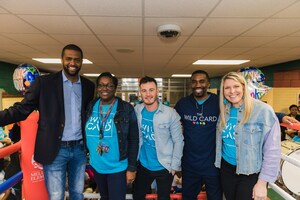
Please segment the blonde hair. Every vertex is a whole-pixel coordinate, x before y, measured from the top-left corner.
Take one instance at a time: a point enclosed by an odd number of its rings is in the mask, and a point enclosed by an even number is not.
[[[224,97],[224,84],[225,80],[230,79],[231,79],[242,84],[243,88],[243,96],[244,110],[244,114],[241,122],[240,123],[242,124],[248,121],[249,118],[252,110],[253,104],[253,100],[248,89],[248,86],[246,81],[244,77],[236,72],[229,72],[228,74],[224,75],[221,81],[220,92],[220,100],[219,104],[220,110],[220,117],[219,122],[218,129],[221,130],[226,126],[225,115],[226,117],[226,110],[230,108],[230,104]]]

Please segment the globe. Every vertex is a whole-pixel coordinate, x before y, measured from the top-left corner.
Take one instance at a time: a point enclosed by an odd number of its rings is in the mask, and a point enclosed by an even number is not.
[[[40,74],[37,68],[33,65],[26,63],[22,63],[15,69],[13,75],[13,79],[14,85],[17,90],[23,94],[25,93],[33,82]]]

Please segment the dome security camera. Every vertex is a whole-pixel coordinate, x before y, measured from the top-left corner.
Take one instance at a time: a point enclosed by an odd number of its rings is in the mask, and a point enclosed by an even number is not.
[[[166,25],[162,25],[157,28],[157,32],[160,37],[163,38],[175,38],[179,36],[181,32],[181,28],[177,25],[171,24],[164,24]]]

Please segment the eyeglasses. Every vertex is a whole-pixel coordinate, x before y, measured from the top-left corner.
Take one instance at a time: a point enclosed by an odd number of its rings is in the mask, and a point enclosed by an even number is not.
[[[115,87],[114,84],[108,83],[110,84],[101,84],[101,83],[97,85],[97,89],[104,89],[105,86],[108,90],[112,90],[116,88]]]

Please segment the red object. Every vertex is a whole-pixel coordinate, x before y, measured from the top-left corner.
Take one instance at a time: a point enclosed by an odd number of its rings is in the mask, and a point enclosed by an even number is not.
[[[20,163],[23,174],[22,195],[22,199],[29,200],[48,200],[48,194],[45,186],[43,170],[42,165],[34,161],[33,156],[37,131],[39,114],[38,112],[34,112],[29,115],[27,119],[21,122],[20,121],[21,133],[21,150]]]
[[[182,200],[182,195],[181,193],[177,193],[175,194],[170,194],[170,199],[173,200]],[[200,192],[197,198],[197,200],[205,200],[207,199],[206,192]],[[146,196],[146,200],[151,199],[157,199],[157,194],[147,194]]]
[[[206,192],[200,192],[198,196],[197,200],[206,200],[207,199]]]
[[[20,141],[16,143],[5,147],[6,148],[1,148],[0,151],[0,158],[3,158],[15,152],[20,150],[21,146],[21,142]]]
[[[280,125],[291,129],[300,130],[300,122],[298,123],[294,123],[291,125],[285,123],[281,123]]]
[[[170,194],[170,199],[173,200],[182,200],[182,195],[181,193],[177,193],[175,194]],[[205,200],[207,199],[206,192],[200,192],[198,196],[197,195],[197,200]],[[151,199],[157,199],[157,194],[147,194],[146,196],[146,200]],[[271,200],[268,196],[267,199],[267,200]]]

